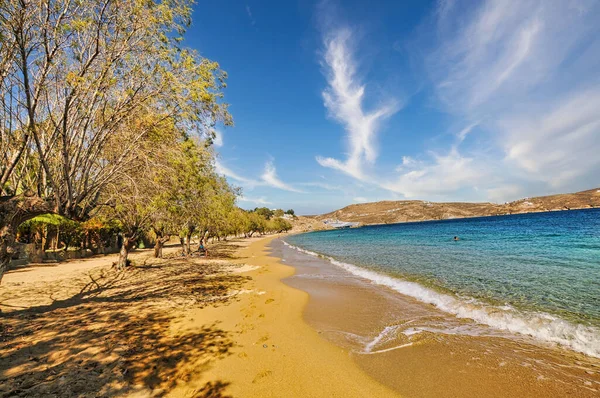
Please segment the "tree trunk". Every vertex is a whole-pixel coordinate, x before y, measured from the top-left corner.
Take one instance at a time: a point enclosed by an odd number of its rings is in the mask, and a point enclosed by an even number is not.
[[[192,233],[188,233],[186,236],[185,255],[188,256],[191,254],[191,243]]]
[[[162,252],[163,244],[160,239],[161,238],[157,238],[154,248],[154,257],[157,258],[162,258]]]
[[[101,235],[99,233],[97,242],[98,252],[104,255],[106,254],[105,249],[104,240],[103,240]]]
[[[10,262],[13,255],[16,251],[16,236],[19,225],[24,222],[38,215],[52,212],[52,209],[48,202],[38,197],[29,197],[18,195],[20,196],[6,196],[0,197],[0,283],[3,275],[7,270]]]
[[[134,245],[135,241],[135,237],[123,236],[123,243],[120,250],[119,254],[119,258],[117,264],[117,269],[121,270],[126,268],[128,264],[127,263],[128,255],[130,251]]]
[[[0,228],[0,283],[4,273],[7,271],[12,257],[16,250],[15,244],[16,232],[16,228],[9,224]]]
[[[184,238],[180,236],[179,239],[180,239],[180,243],[182,251],[182,255],[185,255],[185,238]]]
[[[163,236],[161,234],[157,233],[157,237],[156,242],[154,248],[154,257],[157,258],[162,258],[162,250],[163,248],[165,243],[170,239],[169,235]]]
[[[46,250],[48,229],[46,225],[44,225],[41,234],[41,244],[42,252],[44,252]]]
[[[53,226],[49,224],[49,225],[46,226],[46,244],[44,248],[44,250],[53,250],[54,248],[54,244],[55,230],[54,226]]]
[[[60,244],[60,239],[59,241],[60,235],[60,227],[58,224],[56,227],[56,233],[54,242],[53,246],[53,250],[56,252],[57,251]]]

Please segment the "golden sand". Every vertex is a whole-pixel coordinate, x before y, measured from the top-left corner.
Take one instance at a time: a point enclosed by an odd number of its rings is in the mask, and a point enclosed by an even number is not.
[[[553,346],[541,344],[524,336],[509,336],[490,329],[486,335],[452,334],[453,328],[465,331],[477,329],[474,321],[454,317],[433,306],[400,294],[395,291],[349,275],[344,270],[316,257],[300,255],[293,251],[287,252],[286,261],[294,263],[297,274],[284,282],[308,292],[311,298],[304,312],[305,320],[317,330],[321,330],[324,338],[350,350],[356,363],[376,380],[407,397],[592,397],[600,395],[600,360]],[[400,331],[420,324],[433,326],[432,330],[405,334]]]
[[[142,397],[161,396],[184,397],[332,397],[398,396],[362,372],[344,350],[323,339],[302,320],[302,311],[308,300],[308,294],[282,284],[280,279],[293,274],[293,269],[266,255],[267,238],[231,242],[211,247],[211,258],[182,258],[177,255],[178,247],[167,248],[165,260],[152,259],[150,250],[135,253],[132,257],[136,266],[119,274],[109,266],[115,259],[115,255],[48,266],[34,265],[6,273],[0,289],[0,397],[97,397]]]
[[[379,397],[398,396],[372,379],[359,369],[349,356],[348,352],[322,339],[316,331],[308,326],[302,319],[302,312],[308,300],[308,293],[284,285],[280,280],[295,273],[293,267],[282,265],[277,258],[268,256],[266,246],[273,238],[267,238],[253,243],[239,252],[237,262],[260,267],[245,274],[253,278],[245,287],[249,292],[227,306],[192,310],[175,328],[195,328],[199,325],[215,322],[224,330],[232,332],[235,341],[234,354],[216,362],[198,379],[181,386],[172,392],[171,396],[189,396],[196,388],[209,382],[222,380],[229,384],[226,392],[236,397],[360,397],[375,396]]]
[[[443,337],[422,333],[412,346],[371,355],[362,355],[328,337],[326,326],[349,330],[378,321],[364,316],[360,309],[384,311],[387,304],[370,290],[353,289],[342,284],[327,286],[320,293],[309,296],[292,276],[296,269],[267,254],[272,237],[229,242],[210,247],[211,258],[181,258],[177,247],[165,248],[166,260],[152,260],[150,249],[133,254],[135,266],[120,274],[110,267],[114,256],[75,261],[50,267],[31,266],[6,273],[0,289],[0,397],[88,396],[169,397],[419,397],[511,397],[596,396],[600,383],[600,366],[577,356],[564,359],[561,353],[545,351],[503,339],[483,339],[466,336]],[[544,364],[559,364],[549,371]],[[303,287],[309,291],[317,285],[313,283]],[[524,354],[528,363],[521,363]]]

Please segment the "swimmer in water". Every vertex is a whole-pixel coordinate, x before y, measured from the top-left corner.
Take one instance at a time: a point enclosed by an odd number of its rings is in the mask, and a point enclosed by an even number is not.
[[[458,236],[454,236],[453,240],[456,241],[460,240],[459,239],[459,237]]]

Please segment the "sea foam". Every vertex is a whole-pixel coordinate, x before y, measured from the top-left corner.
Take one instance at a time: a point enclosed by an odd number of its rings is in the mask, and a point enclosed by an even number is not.
[[[554,343],[594,357],[600,358],[600,330],[594,327],[571,323],[547,313],[541,312],[521,312],[509,305],[499,307],[485,304],[474,299],[460,298],[438,292],[414,282],[404,280],[370,270],[301,248],[282,241],[285,245],[302,253],[313,256],[322,258],[354,275],[371,281],[376,284],[388,287],[400,293],[433,305],[441,310],[461,318],[471,319],[479,323],[498,329],[533,337],[544,342]]]

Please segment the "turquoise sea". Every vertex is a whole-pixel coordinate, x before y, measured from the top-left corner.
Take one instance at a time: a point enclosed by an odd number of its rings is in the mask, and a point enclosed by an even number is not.
[[[309,254],[325,256],[331,262],[358,276],[431,304],[460,318],[470,318],[476,321],[502,330],[529,335],[542,340],[556,343],[593,356],[600,357],[600,209],[581,210],[371,226],[353,229],[314,232],[286,237],[285,241],[290,245]]]

